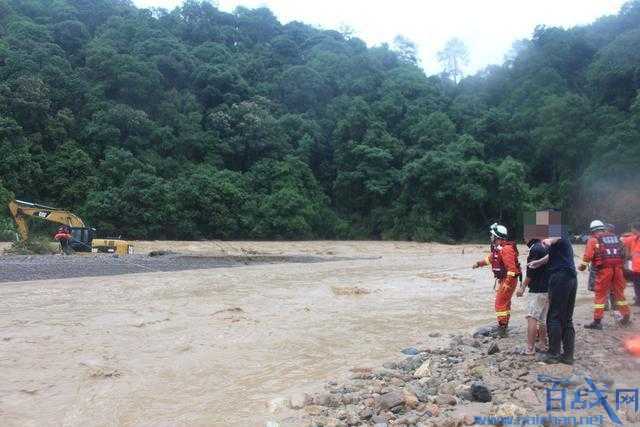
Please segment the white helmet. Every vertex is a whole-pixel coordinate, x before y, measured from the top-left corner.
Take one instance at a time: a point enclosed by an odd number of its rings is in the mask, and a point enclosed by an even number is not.
[[[506,227],[497,223],[495,223],[490,226],[490,235],[496,238],[505,239],[507,239],[508,235],[508,231]]]
[[[601,231],[606,229],[606,227],[602,220],[593,220],[590,224],[590,231]]]

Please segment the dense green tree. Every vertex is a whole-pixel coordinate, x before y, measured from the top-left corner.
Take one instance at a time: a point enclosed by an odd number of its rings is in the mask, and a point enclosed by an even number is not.
[[[390,238],[452,241],[486,236],[486,224],[499,219],[518,230],[523,210],[554,205],[566,210],[569,223],[578,229],[594,215],[622,225],[640,211],[638,162],[640,158],[640,0],[629,1],[619,13],[576,28],[537,27],[529,39],[516,42],[504,62],[462,79],[467,51],[458,41],[450,42],[440,56],[447,74],[429,77],[418,65],[416,46],[405,37],[371,48],[349,31],[322,30],[295,21],[282,25],[267,8],[241,8],[223,13],[212,1],[188,0],[174,10],[138,9],[128,0],[0,0],[0,204],[12,196],[76,209],[104,234],[137,238]]]

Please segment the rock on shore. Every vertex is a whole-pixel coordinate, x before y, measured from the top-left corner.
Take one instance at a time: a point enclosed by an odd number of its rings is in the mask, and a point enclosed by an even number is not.
[[[336,427],[359,426],[417,426],[446,427],[474,425],[476,416],[497,416],[546,415],[546,385],[538,380],[539,373],[551,377],[569,378],[574,382],[568,386],[574,388],[584,383],[583,378],[598,372],[601,378],[606,370],[601,349],[607,349],[620,360],[616,363],[611,356],[606,363],[622,366],[629,363],[629,356],[617,350],[620,330],[600,337],[585,336],[583,340],[600,339],[603,348],[589,348],[581,354],[575,365],[545,365],[532,356],[523,356],[517,351],[525,342],[524,328],[511,329],[509,337],[502,339],[496,337],[491,327],[485,327],[468,336],[452,335],[444,338],[437,334],[430,334],[426,342],[402,349],[397,360],[387,362],[380,368],[359,367],[352,369],[350,379],[343,383],[333,381],[326,384],[323,390],[307,395],[295,395],[286,400],[290,408],[295,409],[294,415],[282,420],[280,425],[294,425]],[[282,405],[283,401],[277,401],[274,406]]]

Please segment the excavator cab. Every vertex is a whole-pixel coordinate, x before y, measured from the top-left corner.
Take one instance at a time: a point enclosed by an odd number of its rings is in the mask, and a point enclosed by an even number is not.
[[[96,229],[89,227],[70,227],[72,239],[70,241],[70,245],[74,252],[92,252],[92,243]]]

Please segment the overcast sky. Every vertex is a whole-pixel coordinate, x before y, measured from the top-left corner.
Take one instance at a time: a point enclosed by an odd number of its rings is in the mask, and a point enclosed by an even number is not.
[[[591,22],[601,16],[616,13],[626,0],[392,0],[213,0],[222,10],[231,11],[238,5],[250,7],[268,6],[283,24],[295,20],[327,29],[339,29],[343,26],[350,26],[356,35],[371,45],[392,41],[395,36],[400,34],[412,40],[417,44],[422,65],[430,75],[441,71],[435,55],[450,37],[460,37],[470,50],[470,63],[466,71],[471,73],[491,64],[501,63],[515,40],[529,37],[537,24],[568,27]],[[162,7],[170,9],[182,3],[182,0],[133,0],[138,7]]]

